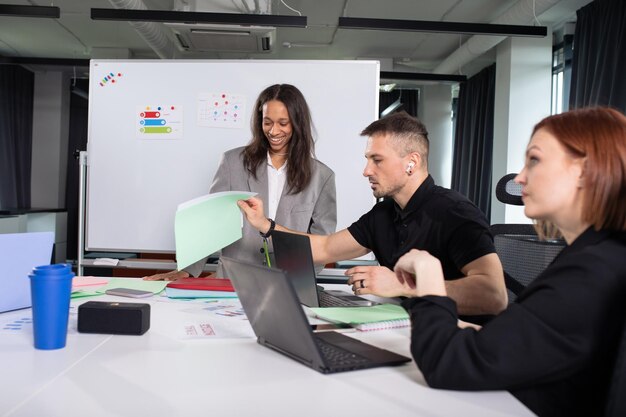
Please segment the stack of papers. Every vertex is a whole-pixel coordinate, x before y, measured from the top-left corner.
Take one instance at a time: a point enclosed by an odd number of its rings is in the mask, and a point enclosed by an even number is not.
[[[165,289],[166,295],[170,298],[238,298],[230,280],[218,278],[183,278],[178,280],[168,283]]]

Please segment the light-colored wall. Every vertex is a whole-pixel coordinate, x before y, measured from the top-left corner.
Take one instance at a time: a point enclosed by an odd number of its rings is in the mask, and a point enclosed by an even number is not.
[[[452,108],[451,104],[452,100],[451,84],[434,84],[422,86],[420,95],[419,116],[421,120],[425,125],[429,133],[430,148],[429,157],[429,171],[436,183],[441,186],[449,188],[451,183],[453,145],[452,130]]]
[[[34,95],[31,194],[31,206],[35,208],[65,208],[65,197],[67,162],[67,151],[69,131],[69,77],[60,71],[35,72],[35,90]]]
[[[17,233],[21,232],[21,225],[20,216],[0,216],[0,234],[5,233]]]
[[[67,212],[42,212],[40,213],[31,213],[12,216],[0,217],[0,233],[10,233],[43,232],[51,231],[55,233],[55,254],[54,263],[62,263],[66,262],[67,243],[66,238],[67,232]]]
[[[499,202],[495,196],[495,187],[499,179],[508,173],[517,173],[523,168],[525,151],[533,126],[539,121],[550,114],[551,94],[552,48],[550,33],[546,38],[509,38],[497,46],[494,128],[493,171],[492,177],[493,189],[491,223],[531,223],[523,213],[523,207],[507,205]]]
[[[69,110],[70,78],[62,72],[48,71],[35,73],[35,83],[33,115],[33,132],[31,182],[31,208],[65,208],[67,162],[68,156],[69,124]],[[22,225],[19,232],[55,231],[55,262],[66,262],[67,228],[67,213],[33,213],[19,217],[26,226]]]

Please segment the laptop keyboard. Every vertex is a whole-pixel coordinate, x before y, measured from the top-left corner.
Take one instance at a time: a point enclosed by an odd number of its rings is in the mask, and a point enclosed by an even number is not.
[[[332,295],[323,291],[319,291],[319,298],[320,306],[325,307],[350,307],[355,305],[352,302]]]
[[[318,338],[314,338],[322,355],[328,363],[326,364],[336,367],[347,367],[358,366],[370,362],[367,358],[358,355],[338,347]]]

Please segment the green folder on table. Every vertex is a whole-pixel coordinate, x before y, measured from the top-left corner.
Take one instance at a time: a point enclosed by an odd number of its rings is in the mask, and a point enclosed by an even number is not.
[[[375,306],[363,307],[340,307],[310,308],[318,318],[334,323],[347,324],[360,330],[378,330],[390,328],[410,326],[410,322],[408,314],[401,306],[393,304],[380,304]]]

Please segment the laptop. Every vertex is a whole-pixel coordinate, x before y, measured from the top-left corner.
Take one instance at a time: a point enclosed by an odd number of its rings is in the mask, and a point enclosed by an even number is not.
[[[34,267],[44,265],[49,265],[51,261],[54,238],[54,232],[0,234],[0,313],[25,308],[31,307],[30,281],[28,276]]]
[[[273,230],[272,235],[272,240],[274,251],[274,256],[277,267],[287,272],[301,303],[309,307],[354,307],[371,306],[379,303],[343,291],[333,290],[325,290],[316,284],[315,266],[313,262],[312,253],[309,236],[283,232]]]
[[[299,301],[290,280],[284,271],[241,261],[222,256],[221,260],[225,273],[233,283],[243,308],[260,344],[274,350],[322,373],[331,373],[384,366],[399,365],[410,361],[410,358],[370,345],[333,331],[314,333]]]

